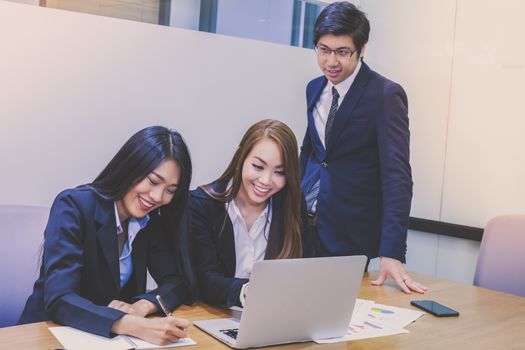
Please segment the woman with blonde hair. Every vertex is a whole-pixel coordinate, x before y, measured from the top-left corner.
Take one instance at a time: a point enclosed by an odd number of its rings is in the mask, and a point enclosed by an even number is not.
[[[228,167],[218,179],[191,192],[190,199],[190,232],[194,246],[195,271],[202,299],[208,303],[243,306],[251,271],[255,262],[265,259],[278,259],[311,257],[315,255],[316,240],[309,228],[304,200],[300,188],[299,181],[298,148],[296,139],[289,127],[280,121],[267,119],[258,122],[251,126],[244,135]]]

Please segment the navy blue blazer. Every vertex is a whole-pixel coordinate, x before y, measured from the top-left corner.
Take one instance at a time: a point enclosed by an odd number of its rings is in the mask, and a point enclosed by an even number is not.
[[[22,313],[19,323],[26,323],[50,320],[109,338],[114,322],[124,316],[124,312],[106,306],[114,299],[129,302],[145,299],[157,304],[155,295],[160,295],[166,302],[169,308],[173,309],[183,303],[189,294],[187,284],[177,270],[173,253],[169,249],[157,215],[152,212],[147,226],[138,233],[133,243],[132,255],[133,273],[129,283],[121,290],[114,201],[103,199],[87,186],[66,190],[57,196],[52,206],[49,219],[44,234],[44,243],[42,263],[39,277]],[[147,267],[159,288],[146,294],[146,271]]]
[[[308,125],[301,149],[300,160],[302,176],[301,189],[305,192],[320,178],[320,189],[317,207],[317,228],[322,247],[331,255],[345,255],[364,254],[371,258],[379,256],[392,257],[404,262],[406,251],[406,239],[412,194],[411,168],[409,162],[409,130],[407,97],[402,87],[373,71],[363,61],[361,67],[350,89],[341,103],[336,115],[330,141],[324,149],[315,126],[313,111],[327,80],[324,76],[310,81],[306,90]]]
[[[193,242],[194,266],[201,298],[208,303],[218,305],[241,306],[239,296],[242,287],[249,279],[235,278],[236,260],[233,226],[223,202],[214,199],[201,189],[198,188],[190,192],[190,236]],[[269,233],[268,242],[276,241],[275,247],[280,251],[283,240],[282,232],[283,216],[281,196],[277,193],[272,198],[272,220]],[[302,239],[303,257],[314,257],[316,252],[317,239],[311,231],[308,224],[305,205],[303,205]],[[216,184],[214,189],[218,192],[223,192],[225,185]],[[271,252],[267,249],[265,259],[275,256],[278,252]]]

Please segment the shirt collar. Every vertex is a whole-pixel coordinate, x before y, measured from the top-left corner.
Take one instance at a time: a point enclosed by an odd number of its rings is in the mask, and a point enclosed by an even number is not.
[[[118,213],[117,206],[116,202],[114,202],[114,207],[116,223],[117,235],[121,235],[124,231],[122,227],[121,221]],[[140,218],[136,218],[132,217],[130,218],[130,222],[134,221],[135,222],[139,225],[140,229],[143,229],[147,224],[149,220],[149,215],[145,215],[144,217]]]
[[[325,89],[327,89],[331,91],[332,87],[335,87],[340,97],[339,101],[343,101],[342,100],[349,90],[357,75],[361,67],[361,62],[360,60],[357,64],[355,69],[353,73],[348,77],[347,78],[336,85],[335,85],[331,82],[329,80]]]
[[[123,233],[123,229],[121,223],[117,208],[117,206],[116,202],[114,202],[114,206],[115,216],[116,221],[117,235],[119,235]]]
[[[226,208],[230,217],[235,218],[235,220],[240,220],[244,221],[244,219],[237,205],[236,205],[234,200],[230,200],[232,201],[226,203]],[[270,198],[267,204],[267,205],[260,214],[255,221],[259,220],[264,216],[268,217],[267,218],[268,222],[271,222],[271,216],[272,214],[270,208],[271,208],[272,198]]]

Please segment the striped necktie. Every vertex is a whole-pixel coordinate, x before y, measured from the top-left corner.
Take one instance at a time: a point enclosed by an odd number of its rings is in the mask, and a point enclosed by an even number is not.
[[[325,128],[325,148],[327,147],[329,140],[330,134],[335,118],[336,113],[338,108],[338,103],[339,95],[334,85],[332,88],[332,93],[333,97],[332,102],[328,116]]]
[[[332,87],[332,93],[333,97],[325,128],[325,148],[326,148],[335,117],[338,107],[338,103],[339,95],[335,87]],[[316,212],[317,197],[319,193],[320,180],[319,178],[305,195],[305,199],[307,204],[307,209],[311,212]]]

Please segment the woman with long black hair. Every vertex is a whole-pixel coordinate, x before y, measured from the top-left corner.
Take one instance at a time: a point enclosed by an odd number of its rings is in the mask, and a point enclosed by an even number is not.
[[[188,149],[179,133],[161,126],[152,126],[139,131],[131,137],[92,183],[63,191],[54,200],[44,235],[44,246],[40,275],[27,302],[19,323],[25,323],[49,320],[107,337],[113,334],[127,334],[158,344],[164,344],[186,336],[188,321],[174,317],[150,318],[144,317],[161,310],[155,296],[160,296],[171,310],[188,300],[191,294],[188,280],[183,275],[186,247],[179,247],[177,260],[168,240],[179,241],[182,220],[187,201],[192,168]],[[146,293],[146,273],[148,269],[159,288]]]

